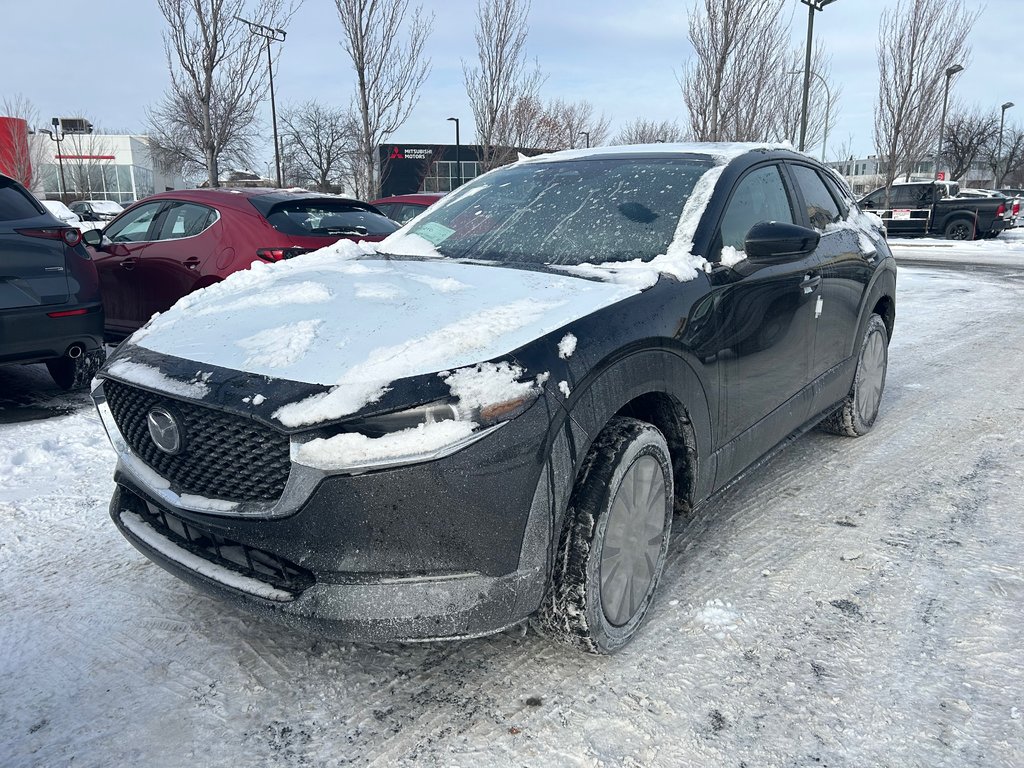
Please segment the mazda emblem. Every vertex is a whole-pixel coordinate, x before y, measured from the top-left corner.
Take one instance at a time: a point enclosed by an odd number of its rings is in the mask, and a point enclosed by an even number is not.
[[[182,447],[182,431],[178,421],[175,416],[165,409],[157,407],[150,410],[147,417],[149,434],[154,444],[160,451],[172,455],[178,454]]]

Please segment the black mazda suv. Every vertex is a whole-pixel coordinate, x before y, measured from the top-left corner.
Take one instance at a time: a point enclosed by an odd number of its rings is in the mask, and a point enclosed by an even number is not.
[[[878,416],[895,314],[895,266],[879,220],[860,211],[842,179],[802,153],[754,145],[693,144],[577,150],[527,159],[480,176],[378,245],[344,243],[271,265],[258,265],[179,302],[122,345],[101,371],[93,395],[119,459],[110,514],[123,535],[152,561],[195,586],[281,620],[357,640],[456,638],[487,634],[529,619],[545,634],[592,652],[612,653],[634,637],[653,599],[668,547],[674,513],[706,514],[718,491],[791,437],[818,425],[841,435],[864,436]]]

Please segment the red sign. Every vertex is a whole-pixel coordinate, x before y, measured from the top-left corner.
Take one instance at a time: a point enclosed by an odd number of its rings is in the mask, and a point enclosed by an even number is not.
[[[941,171],[940,170],[937,174],[937,180],[945,180],[945,172]]]
[[[399,147],[395,146],[391,152],[390,159],[404,159],[404,155]]]

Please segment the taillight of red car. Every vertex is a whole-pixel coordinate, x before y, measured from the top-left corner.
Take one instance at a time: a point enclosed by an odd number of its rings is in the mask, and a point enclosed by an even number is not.
[[[258,257],[268,262],[275,262],[290,258],[306,253],[311,252],[312,249],[296,247],[277,247],[275,248],[258,248],[256,252]]]
[[[81,231],[73,227],[53,227],[51,228],[25,229],[17,229],[17,233],[27,236],[47,239],[62,240],[70,247],[76,247],[82,240]]]

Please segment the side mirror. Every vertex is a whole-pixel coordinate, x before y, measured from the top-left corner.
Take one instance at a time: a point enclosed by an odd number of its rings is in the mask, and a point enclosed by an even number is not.
[[[749,231],[745,239],[744,249],[747,259],[753,262],[783,260],[800,257],[811,253],[817,248],[821,236],[816,230],[797,225],[777,222],[763,222],[754,225]]]
[[[103,244],[103,238],[102,231],[98,229],[89,229],[82,232],[82,240],[85,244],[94,248],[100,249]]]

